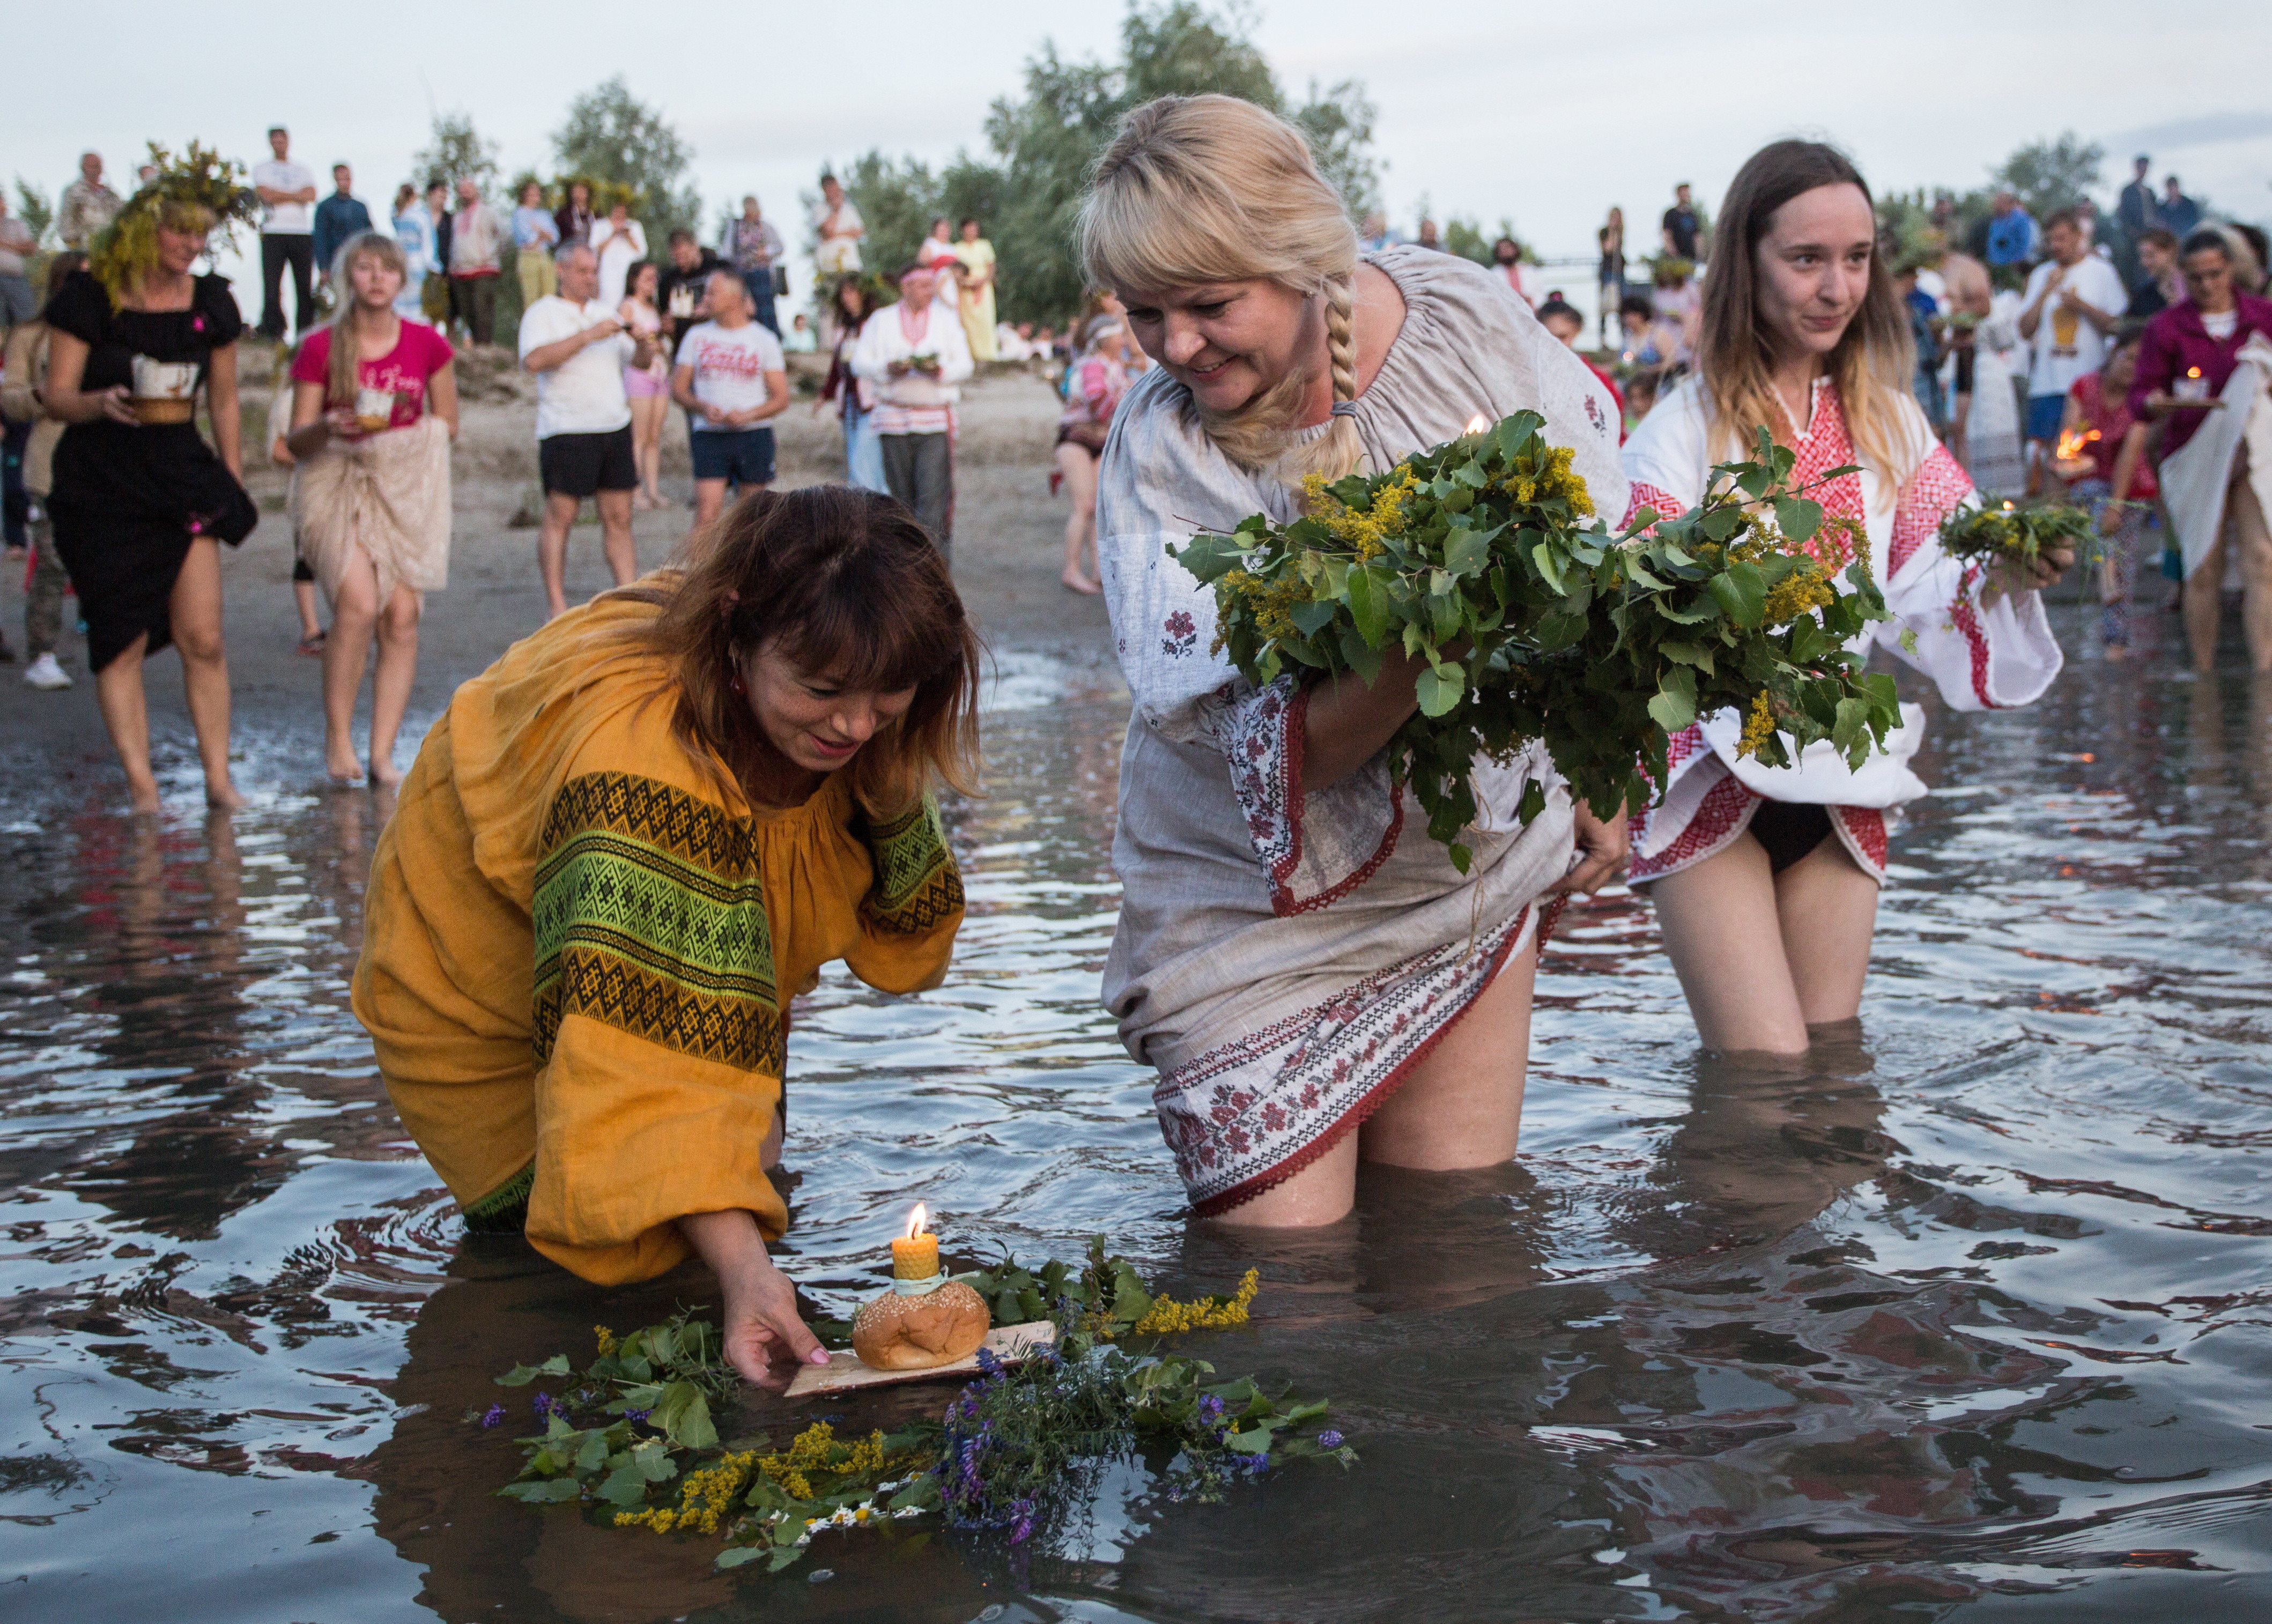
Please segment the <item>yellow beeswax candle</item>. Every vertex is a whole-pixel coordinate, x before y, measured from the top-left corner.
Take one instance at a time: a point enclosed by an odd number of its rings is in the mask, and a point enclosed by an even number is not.
[[[924,1207],[919,1203],[910,1214],[907,1235],[891,1240],[894,1278],[904,1280],[927,1279],[939,1273],[938,1236],[922,1232],[926,1215]]]

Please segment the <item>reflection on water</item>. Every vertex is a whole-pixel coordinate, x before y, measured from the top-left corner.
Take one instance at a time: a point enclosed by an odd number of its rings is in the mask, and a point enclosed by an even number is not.
[[[1039,1549],[927,1533],[834,1537],[788,1577],[712,1576],[706,1550],[496,1500],[513,1446],[462,1419],[497,1397],[494,1372],[706,1298],[697,1270],[610,1297],[498,1240],[470,1246],[392,1117],[345,1001],[376,809],[363,795],[274,793],[237,820],[131,822],[18,784],[0,804],[0,1101],[5,1104],[0,1534],[1,1608],[25,1616],[462,1620],[1332,1619],[2258,1619],[2272,1605],[2272,1219],[2265,932],[2272,684],[2081,665],[2037,713],[1935,719],[1927,778],[1962,786],[1925,801],[1898,841],[1865,1021],[1785,1072],[1701,1062],[1644,906],[1620,892],[1571,913],[1545,964],[1522,1157],[1469,1175],[1368,1172],[1356,1216],[1316,1234],[1236,1238],[1186,1226],[1147,1092],[1093,1001],[1117,898],[1106,859],[1124,698],[1100,674],[1011,662],[989,721],[992,795],[953,812],[974,905],[953,976],[938,994],[895,1002],[834,975],[799,1007],[792,1043],[793,1272],[836,1308],[872,1289],[905,1204],[930,1201],[953,1249],[1069,1255],[1095,1230],[1184,1286],[1218,1287],[1254,1262],[1268,1280],[1255,1326],[1220,1337],[1213,1357],[1334,1396],[1363,1465],[1290,1471],[1214,1509],[1166,1502],[1137,1463],[1102,1473],[1093,1506]],[[918,1388],[846,1404],[862,1428],[940,1401]],[[759,1398],[733,1424],[779,1435],[789,1412]]]

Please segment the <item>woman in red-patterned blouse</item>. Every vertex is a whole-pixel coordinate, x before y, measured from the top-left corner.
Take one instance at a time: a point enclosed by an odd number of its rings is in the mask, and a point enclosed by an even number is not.
[[[1651,412],[1622,451],[1633,504],[1670,517],[1701,498],[1713,465],[1745,456],[1760,425],[1796,452],[1799,479],[1857,466],[1813,493],[1829,512],[1861,525],[1865,550],[1827,525],[1809,547],[1842,573],[1856,562],[1872,572],[1894,615],[1865,637],[1932,680],[1952,710],[2026,705],[2046,689],[2062,665],[2039,593],[2073,559],[2060,553],[2022,578],[1986,576],[1939,551],[1937,527],[1949,511],[1977,498],[1964,473],[1937,441],[1910,391],[1911,343],[1898,295],[1877,251],[1874,207],[1862,176],[1831,146],[1782,140],[1748,160],[1729,190],[1705,299],[1699,371]],[[1857,771],[1825,741],[1779,770],[1737,755],[1743,719],[1730,709],[1674,734],[1662,796],[1633,830],[1632,881],[1647,888],[1705,1045],[1718,1051],[1803,1054],[1812,1028],[1853,1019],[1858,1009],[1892,822],[1925,787],[1907,764],[1922,740],[1922,711],[1904,704],[1902,727]]]

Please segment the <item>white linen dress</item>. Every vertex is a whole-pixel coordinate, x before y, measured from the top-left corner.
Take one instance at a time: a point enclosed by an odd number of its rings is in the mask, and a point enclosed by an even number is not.
[[[1100,467],[1096,514],[1100,569],[1133,709],[1122,760],[1114,861],[1125,898],[1102,989],[1131,1055],[1158,1069],[1155,1106],[1195,1210],[1204,1215],[1235,1206],[1298,1172],[1376,1110],[1537,929],[1541,893],[1567,873],[1573,853],[1571,799],[1540,748],[1503,764],[1476,762],[1478,820],[1469,874],[1456,871],[1412,797],[1392,786],[1386,750],[1330,789],[1305,796],[1299,786],[1307,694],[1290,674],[1258,690],[1211,648],[1216,624],[1214,595],[1166,554],[1200,530],[1224,533],[1257,510],[1292,519],[1297,492],[1229,461],[1207,436],[1185,387],[1155,368],[1123,397]],[[1611,399],[1581,361],[1545,331],[1503,278],[1462,259],[1413,247],[1366,257],[1395,282],[1408,307],[1402,327],[1355,414],[1369,473],[1458,436],[1471,420],[1539,410],[1604,514],[1626,509]],[[1547,809],[1525,829],[1515,812],[1528,778],[1548,786]]]

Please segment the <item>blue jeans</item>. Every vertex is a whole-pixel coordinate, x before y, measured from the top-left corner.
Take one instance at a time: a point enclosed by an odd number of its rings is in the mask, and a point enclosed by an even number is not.
[[[870,413],[861,412],[855,406],[843,413],[848,464],[848,481],[854,486],[881,494],[890,494],[882,460],[881,439],[870,425]]]
[[[781,334],[776,310],[772,271],[769,266],[743,272],[743,279],[753,305],[754,319],[779,338]]]

